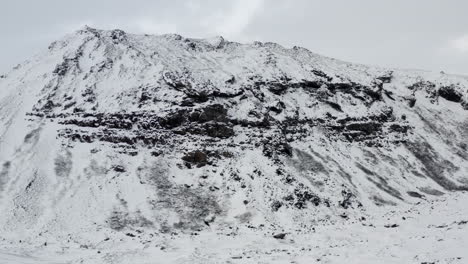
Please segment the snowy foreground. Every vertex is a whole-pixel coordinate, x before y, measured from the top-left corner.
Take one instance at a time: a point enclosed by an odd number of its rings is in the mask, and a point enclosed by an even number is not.
[[[40,249],[29,248],[27,244],[21,249],[9,247],[8,241],[2,241],[0,256],[0,263],[119,263],[270,263],[386,263],[468,263],[468,253],[466,249],[468,242],[468,193],[460,193],[444,197],[432,202],[424,201],[417,205],[398,210],[387,212],[361,222],[349,223],[317,227],[315,233],[305,234],[287,234],[284,239],[275,239],[270,235],[259,232],[250,232],[246,229],[237,231],[235,235],[224,234],[220,235],[208,232],[197,235],[191,235],[154,237],[145,244],[135,243],[131,237],[126,237],[117,242],[103,241],[87,249],[72,247],[64,247],[52,244]],[[140,234],[149,238],[151,234]]]

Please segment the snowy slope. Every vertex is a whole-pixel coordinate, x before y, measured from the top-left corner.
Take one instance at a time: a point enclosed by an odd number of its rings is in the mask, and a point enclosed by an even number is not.
[[[7,248],[24,248],[70,252],[94,252],[105,241],[117,249],[140,252],[141,246],[155,241],[156,237],[180,241],[195,236],[263,234],[268,237],[273,233],[299,234],[307,238],[318,228],[337,228],[341,225],[359,225],[381,213],[460,194],[468,191],[468,78],[440,73],[379,68],[348,63],[321,56],[299,47],[288,49],[272,43],[241,44],[227,41],[220,37],[211,39],[188,39],[178,35],[132,35],[119,30],[107,31],[86,27],[51,44],[48,49],[31,60],[19,65],[0,79],[0,239]]]

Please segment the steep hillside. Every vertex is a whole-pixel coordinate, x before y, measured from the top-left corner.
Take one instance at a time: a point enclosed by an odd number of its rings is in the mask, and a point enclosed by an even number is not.
[[[5,243],[36,246],[55,245],[59,248],[94,247],[103,241],[121,241],[128,239],[143,244],[154,236],[170,236],[212,233],[223,235],[250,232],[311,234],[317,227],[347,223],[364,223],[375,214],[468,190],[468,78],[440,73],[387,69],[354,64],[320,56],[300,47],[288,49],[272,43],[241,44],[227,41],[220,37],[211,39],[188,39],[178,35],[132,35],[119,30],[105,31],[86,27],[50,45],[47,50],[0,77],[0,235]]]

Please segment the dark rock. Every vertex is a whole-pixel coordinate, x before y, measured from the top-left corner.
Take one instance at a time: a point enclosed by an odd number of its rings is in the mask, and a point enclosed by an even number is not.
[[[279,210],[283,205],[283,203],[279,201],[274,201],[271,206],[273,212],[275,212]]]
[[[125,167],[124,167],[121,165],[115,165],[111,167],[113,168],[112,169],[117,172],[124,172],[126,171]]]
[[[269,91],[276,95],[282,95],[288,88],[288,86],[284,84],[280,83],[269,83],[268,86]]]
[[[331,106],[331,107],[337,111],[342,112],[343,112],[343,111],[340,105],[334,102],[328,101],[326,101],[327,104]]]
[[[461,104],[464,110],[468,110],[468,100],[465,100],[464,102],[463,100]]]
[[[295,194],[284,197],[284,200],[295,206],[298,209],[303,209],[307,208],[307,203],[311,203],[317,206],[321,203],[321,199],[307,190],[299,189],[300,188],[296,189],[295,189],[294,193]]]
[[[191,114],[189,119],[193,122],[205,123],[210,121],[225,122],[227,121],[227,111],[223,106],[219,104],[214,104],[216,105],[211,105],[204,108],[200,111],[196,111]]]
[[[161,155],[161,153],[156,151],[152,151],[151,154],[152,156],[157,157]]]
[[[330,82],[334,79],[333,78],[329,76],[325,73],[319,70],[312,70],[313,73],[317,76],[321,77],[325,79],[329,82]]]
[[[421,194],[417,192],[412,191],[408,191],[407,194],[412,197],[416,198],[420,198],[420,199],[424,198],[424,195]]]
[[[232,98],[243,95],[245,91],[242,88],[239,92],[233,93],[225,93],[217,91],[213,91],[211,95],[211,96],[215,97],[224,98]]]
[[[391,131],[401,133],[407,133],[410,128],[408,125],[404,125],[398,124],[394,123],[396,124],[391,124],[389,128],[390,130]]]
[[[393,96],[393,92],[386,90],[384,90],[384,94],[393,101],[395,101],[395,98]]]
[[[381,123],[373,122],[361,122],[357,123],[351,123],[346,126],[346,129],[349,130],[359,131],[363,132],[367,134],[372,134],[377,132],[381,129],[382,125]]]
[[[226,84],[233,84],[237,81],[236,80],[235,76],[231,76],[232,77],[225,81]]]
[[[378,80],[382,81],[382,83],[390,83],[392,81],[393,77],[393,72],[389,72],[385,74],[376,78]]]
[[[193,151],[195,152],[190,152],[186,154],[186,155],[182,157],[183,160],[190,163],[200,165],[205,165],[208,161],[208,157],[205,152],[199,151]]]
[[[273,235],[273,238],[278,239],[285,239],[286,235],[286,233],[281,233]]]
[[[70,70],[71,68],[75,67],[78,62],[78,59],[76,58],[64,58],[63,62],[62,63],[57,65],[55,69],[53,71],[54,74],[56,74],[61,77],[65,76]]]
[[[151,99],[151,97],[148,92],[144,91],[141,94],[140,99],[139,97],[139,102],[142,103],[146,102],[146,101]]]
[[[124,31],[119,29],[114,29],[116,30],[112,30],[110,36],[114,43],[118,43],[121,42],[126,41],[127,37],[125,32]]]
[[[169,114],[160,121],[160,125],[165,128],[172,129],[181,126],[185,121],[186,123],[187,119],[188,111],[184,110],[181,110],[174,113]]]
[[[270,108],[269,106],[269,110],[277,114],[279,114],[284,110],[281,108],[279,108],[275,106],[271,106]]]
[[[415,106],[416,102],[416,98],[412,97],[412,98],[407,99],[409,107],[412,108]]]
[[[435,89],[436,85],[434,83],[427,81],[419,81],[409,86],[408,89],[413,90],[413,91],[425,89],[426,91],[433,90]]]
[[[228,138],[234,135],[234,131],[233,128],[225,124],[221,123],[215,123],[213,124],[205,124],[202,128],[201,130],[194,130],[195,134],[208,135],[206,136],[217,138]]]
[[[282,152],[287,155],[290,156],[294,155],[293,154],[293,149],[289,144],[285,143],[283,143],[282,146]]]
[[[455,102],[458,103],[462,101],[463,95],[457,90],[455,86],[443,86],[445,87],[441,87],[438,92],[439,96],[449,101]]]
[[[339,204],[342,208],[347,209],[352,206],[352,199],[354,195],[352,193],[345,190],[342,190],[341,195],[342,193],[343,199]]]

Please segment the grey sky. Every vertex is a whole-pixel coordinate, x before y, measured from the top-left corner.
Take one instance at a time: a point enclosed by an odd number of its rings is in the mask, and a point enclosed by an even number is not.
[[[254,40],[278,42],[288,47],[296,45],[305,47],[314,52],[336,58],[353,62],[394,67],[427,69],[468,75],[468,1],[464,0],[274,0],[240,0],[236,1],[206,0],[134,0],[130,1],[116,0],[85,0],[75,1],[53,0],[17,0],[2,2],[0,10],[0,72],[6,72],[13,66],[43,49],[52,41],[87,24],[94,27],[107,29],[118,28],[131,32],[155,34],[166,33],[176,33],[189,37],[211,37],[219,34],[232,41],[249,42]]]

